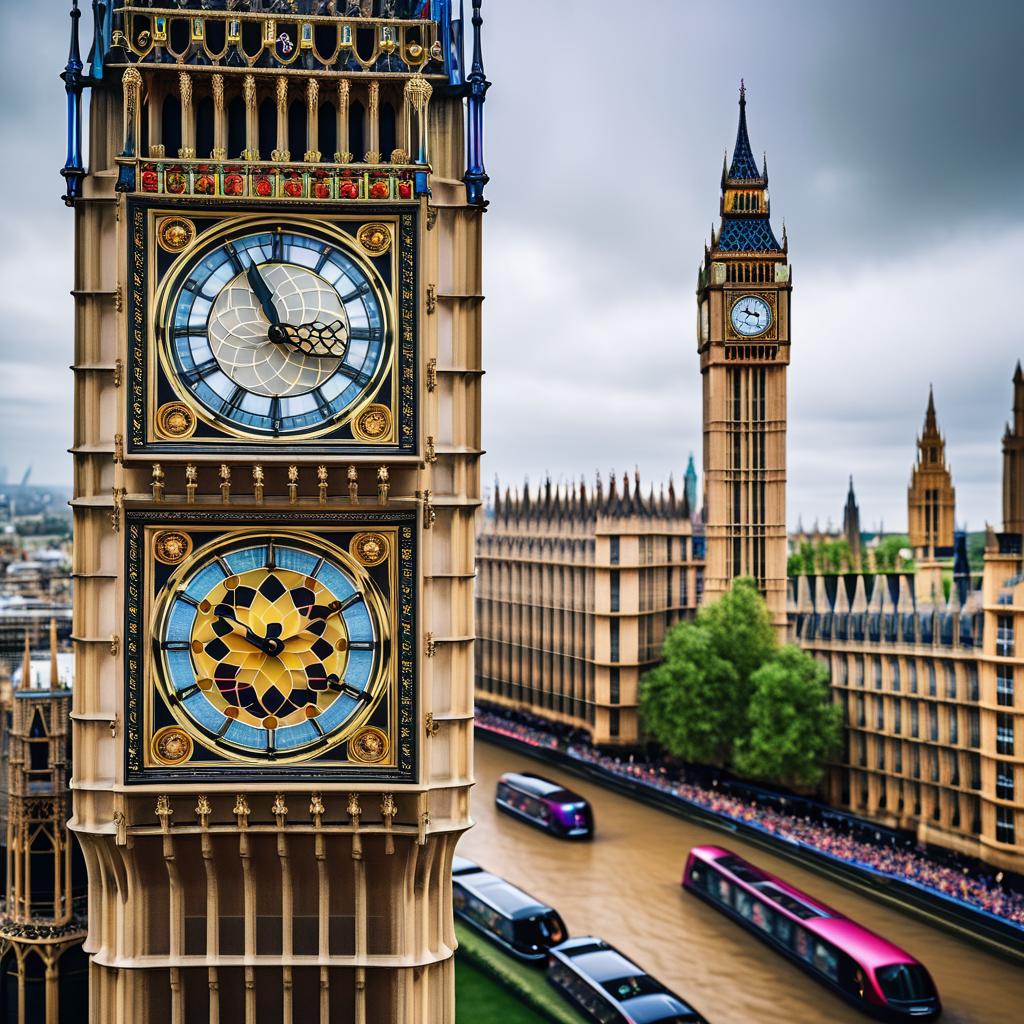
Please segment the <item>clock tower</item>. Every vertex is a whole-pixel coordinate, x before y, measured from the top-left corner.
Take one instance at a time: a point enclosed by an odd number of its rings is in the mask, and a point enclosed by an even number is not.
[[[781,245],[771,227],[766,164],[760,168],[752,153],[747,131],[745,90],[741,84],[738,134],[730,166],[722,168],[721,225],[713,233],[698,275],[698,347],[703,384],[703,398],[706,558],[704,600],[714,601],[730,588],[733,578],[752,576],[767,601],[775,630],[784,638],[786,627],[786,539],[785,516],[786,451],[786,370],[789,362],[791,276],[785,232]]]
[[[471,65],[463,65],[463,21],[449,0],[121,0],[93,5],[96,38],[86,63],[77,54],[78,0],[73,0],[73,47],[64,77],[70,118],[65,200],[75,215],[75,645],[73,821],[89,874],[90,1019],[114,1023],[452,1021],[454,996],[450,868],[455,842],[470,822],[474,521],[478,500],[483,112],[480,0],[472,4]],[[81,158],[81,96],[89,88],[89,160]]]

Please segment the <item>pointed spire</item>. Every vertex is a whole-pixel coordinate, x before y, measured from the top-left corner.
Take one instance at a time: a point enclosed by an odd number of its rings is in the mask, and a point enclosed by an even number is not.
[[[929,433],[933,433],[937,432],[937,424],[933,390],[932,384],[929,384],[929,394],[925,422],[925,431]]]
[[[739,118],[736,141],[731,164],[728,173],[728,180],[760,180],[762,176],[753,157],[748,135],[745,110],[746,106],[745,86],[741,78],[739,105]]]
[[[67,148],[65,164],[60,172],[66,183],[66,193],[62,198],[66,206],[70,206],[81,196],[83,179],[85,175],[82,157],[82,109],[81,94],[85,83],[82,74],[83,66],[80,54],[79,31],[80,12],[77,0],[72,0],[71,19],[71,29],[68,58],[64,71],[60,75],[65,85],[67,108]]]
[[[50,689],[57,689],[59,686],[59,677],[57,651],[57,625],[56,618],[51,617],[49,625],[50,667]]]
[[[489,180],[484,164],[484,104],[487,90],[490,86],[484,71],[481,42],[481,0],[472,0],[472,21],[473,43],[471,70],[467,78],[467,169],[463,179],[466,186],[467,201],[469,205],[487,206],[483,195],[484,189]]]
[[[24,647],[22,667],[22,676],[19,689],[23,690],[27,690],[31,688],[31,659],[29,633],[26,631],[24,639]]]

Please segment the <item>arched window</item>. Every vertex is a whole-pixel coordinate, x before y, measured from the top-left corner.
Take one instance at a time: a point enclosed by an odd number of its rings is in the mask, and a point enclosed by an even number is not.
[[[268,161],[272,158],[272,154],[276,147],[276,137],[277,119],[276,106],[274,100],[266,97],[259,105],[258,112],[258,146],[260,159]]]
[[[362,162],[366,151],[364,130],[365,116],[364,108],[361,102],[357,100],[351,104],[349,112],[349,129],[348,150],[352,153],[354,162]]]
[[[166,155],[170,157],[176,157],[182,143],[181,107],[179,97],[175,94],[168,94],[163,101],[161,115],[161,135]]]
[[[237,95],[228,103],[227,112],[228,129],[227,136],[227,154],[230,159],[238,159],[245,148],[246,140],[245,122],[246,118],[245,101],[241,95]]]
[[[396,121],[396,112],[394,106],[388,102],[381,104],[380,113],[380,143],[381,159],[386,162],[390,161],[392,152],[397,146]]]
[[[318,113],[318,148],[321,153],[321,160],[331,162],[335,159],[334,155],[338,150],[336,109],[332,101],[321,104]]]
[[[288,109],[288,149],[293,160],[301,160],[307,148],[307,120],[305,103],[300,99],[294,99]]]
[[[214,109],[212,97],[206,96],[199,100],[196,109],[196,156],[201,157],[209,157],[214,147]]]

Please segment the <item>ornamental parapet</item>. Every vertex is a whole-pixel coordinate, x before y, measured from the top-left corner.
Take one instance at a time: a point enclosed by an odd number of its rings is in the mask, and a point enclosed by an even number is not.
[[[184,197],[262,200],[385,201],[409,201],[425,189],[426,169],[421,165],[374,166],[345,164],[285,165],[265,162],[240,162],[214,163],[204,160],[162,160],[119,158],[120,180],[128,186],[122,190],[146,194]]]
[[[442,39],[451,21],[448,2],[416,0],[220,0],[123,0],[114,7],[107,64],[115,66],[127,64],[183,65],[228,70],[331,72],[448,76],[448,52]]]

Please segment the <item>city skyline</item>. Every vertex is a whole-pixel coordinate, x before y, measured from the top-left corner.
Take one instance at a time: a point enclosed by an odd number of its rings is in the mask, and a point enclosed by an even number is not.
[[[948,4],[875,5],[875,18],[793,2],[777,4],[759,31],[755,52],[731,39],[715,40],[713,14],[693,4],[650,4],[652,35],[672,41],[662,59],[646,59],[643,88],[621,74],[643,40],[617,49],[612,4],[553,10],[535,4],[491,5],[486,53],[489,76],[499,84],[489,95],[489,248],[486,263],[485,480],[568,479],[640,468],[645,480],[681,479],[690,450],[700,459],[700,389],[694,332],[696,268],[717,210],[721,152],[734,146],[738,79],[746,78],[754,152],[767,151],[775,227],[788,226],[796,288],[790,385],[789,524],[839,523],[848,474],[853,474],[865,528],[903,529],[914,448],[932,383],[958,497],[957,521],[976,531],[999,516],[1000,436],[1010,411],[1012,371],[1023,345],[998,309],[1024,235],[1024,217],[1004,208],[997,185],[1002,168],[1017,166],[1022,143],[1007,129],[1014,101],[1008,50],[1022,13],[1009,3],[987,5],[1008,30],[995,35]],[[35,482],[69,483],[71,321],[62,283],[70,279],[71,223],[59,201],[62,139],[50,132],[37,140],[33,174],[4,200],[12,245],[5,255],[7,372],[0,383],[10,479],[17,480],[31,462]],[[23,90],[2,115],[8,139],[62,116],[64,41],[56,33],[39,31],[40,46],[19,54],[7,71]],[[539,19],[565,44],[556,61],[535,62],[530,75],[513,75],[525,52],[516,28]],[[585,113],[568,131],[556,115],[534,123],[545,97]],[[522,140],[547,157],[516,173]],[[27,31],[53,11],[27,9],[19,15]]]

